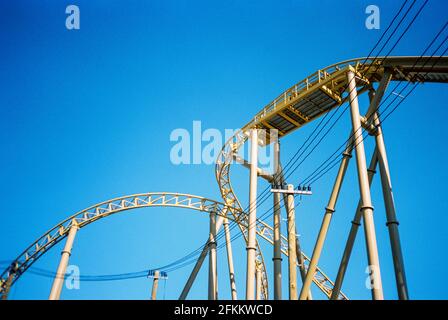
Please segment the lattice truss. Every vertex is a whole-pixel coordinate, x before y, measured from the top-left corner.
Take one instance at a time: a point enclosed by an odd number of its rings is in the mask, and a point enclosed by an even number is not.
[[[13,283],[36,261],[47,251],[66,237],[71,227],[75,223],[80,229],[95,221],[120,212],[128,210],[149,207],[174,207],[190,209],[207,213],[215,212],[218,215],[226,217],[230,220],[235,220],[234,216],[228,215],[229,209],[225,204],[209,199],[193,195],[176,193],[146,193],[133,195],[117,198],[97,204],[72,215],[51,229],[38,239],[16,258],[17,268],[14,272],[14,278]],[[272,244],[272,227],[259,220],[257,223],[257,234]],[[1,283],[4,285],[12,269],[9,268],[1,274]],[[247,227],[247,220],[243,219],[242,221],[237,221],[246,233]],[[282,236],[282,247],[287,245],[286,238]],[[237,216],[246,217],[240,212]],[[283,249],[283,253],[287,254],[287,249]],[[304,255],[305,260],[309,258]],[[325,282],[330,280],[327,277]]]

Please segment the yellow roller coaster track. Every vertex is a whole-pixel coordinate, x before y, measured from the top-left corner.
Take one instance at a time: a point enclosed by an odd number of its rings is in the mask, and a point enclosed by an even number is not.
[[[386,70],[392,72],[392,81],[427,82],[448,82],[448,57],[379,57],[375,58],[361,58],[344,61],[317,71],[285,91],[265,107],[247,124],[226,142],[217,159],[215,170],[216,177],[224,203],[230,207],[230,215],[234,215],[235,220],[247,221],[239,226],[247,241],[247,231],[244,227],[247,223],[248,216],[244,211],[232,187],[230,176],[230,167],[238,151],[249,138],[249,129],[255,129],[278,130],[278,136],[281,138],[342,104],[347,101],[347,72],[353,71],[357,79],[356,85],[360,94],[371,88],[373,83],[381,80]],[[313,282],[330,298],[333,284],[328,277],[321,275],[317,272]],[[265,299],[268,293],[268,284],[266,270],[260,248],[257,242],[257,249],[256,258],[258,266],[262,268],[263,292]],[[341,293],[339,299],[346,299],[345,295]],[[269,135],[267,135],[265,144],[269,143]]]
[[[219,215],[225,217],[229,209],[225,204],[213,200],[198,196],[187,194],[163,192],[152,192],[130,195],[116,198],[96,204],[74,214],[56,225],[45,233],[35,241],[14,260],[16,265],[14,272],[10,267],[5,270],[0,277],[2,286],[0,292],[4,291],[7,279],[12,273],[13,277],[12,284],[19,279],[22,274],[44,254],[55,245],[65,238],[66,238],[72,225],[75,224],[78,228],[82,228],[98,220],[124,211],[149,207],[173,207],[189,209],[207,213],[214,212]],[[271,244],[273,244],[273,228],[262,221],[257,221],[257,234]],[[282,252],[287,255],[287,239],[282,235]],[[321,283],[325,282],[326,275],[319,269],[318,273],[322,275]],[[309,262],[309,257],[303,255],[304,259]],[[243,228],[247,229],[247,225],[243,225]],[[245,223],[245,221],[240,222],[236,221],[236,223]],[[227,217],[232,220],[232,216]]]
[[[392,80],[397,81],[422,82],[448,82],[448,57],[395,57],[381,58],[373,59],[360,58],[342,62],[317,71],[284,92],[264,108],[246,125],[228,140],[218,156],[215,169],[216,176],[224,203],[193,195],[167,192],[137,194],[113,199],[94,205],[71,216],[55,226],[39,238],[14,260],[15,264],[7,268],[0,276],[0,292],[5,292],[7,279],[11,279],[10,285],[17,281],[21,275],[47,251],[67,236],[73,222],[80,228],[100,219],[122,211],[139,208],[158,206],[187,208],[204,212],[215,212],[236,222],[247,241],[248,217],[241,205],[232,187],[230,179],[230,169],[234,156],[248,139],[248,130],[253,129],[277,129],[281,138],[344,103],[347,99],[345,91],[347,84],[346,72],[351,71],[355,73],[360,94],[367,91],[374,82],[380,81],[386,69],[392,73]],[[327,297],[331,296],[334,283],[317,267],[313,281]],[[262,298],[268,299],[268,285],[266,269],[260,248],[257,241],[256,260],[262,271]],[[256,232],[261,237],[273,245],[273,227],[257,219]],[[284,255],[288,255],[288,248],[287,238],[281,235],[281,250]],[[311,260],[302,253],[306,267]],[[341,292],[338,298],[344,300],[348,298]],[[270,143],[270,137],[266,136],[265,144]]]

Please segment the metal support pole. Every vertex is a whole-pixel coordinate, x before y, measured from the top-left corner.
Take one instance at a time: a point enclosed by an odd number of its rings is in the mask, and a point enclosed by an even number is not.
[[[273,218],[274,236],[274,245],[273,250],[274,252],[273,256],[274,272],[274,300],[282,300],[282,259],[283,261],[281,250],[281,218],[280,197],[279,193],[273,193],[274,201],[274,214]]]
[[[257,267],[256,270],[256,300],[261,300],[262,284],[262,275],[261,271],[259,267]]]
[[[179,300],[185,300],[196,278],[209,251],[209,239],[208,239],[190,275],[179,297]],[[223,223],[223,218],[224,217],[220,216],[219,217],[216,224],[217,228],[216,229],[218,233],[221,227]]]
[[[281,221],[280,194],[276,192],[273,193],[274,206],[273,225],[274,231],[273,240],[274,244],[273,248],[274,280],[274,300],[282,300],[282,264],[281,241]],[[281,173],[280,164],[280,146],[278,140],[274,142],[274,181],[278,182]]]
[[[374,124],[376,128],[376,134],[375,139],[378,152],[379,169],[380,174],[384,201],[385,205],[387,220],[386,224],[388,228],[389,234],[395,274],[398,296],[400,300],[407,300],[409,299],[403,258],[398,228],[399,223],[396,216],[395,206],[393,196],[390,174],[386,151],[380,120],[376,112],[374,115]]]
[[[304,281],[306,276],[306,272],[305,263],[302,253],[299,239],[298,235],[297,228],[295,228],[296,239],[295,244],[296,252],[296,256],[297,262],[299,266],[300,276],[301,274],[302,284]],[[283,200],[286,205],[285,206],[287,217],[288,215],[289,209],[290,207],[288,201],[288,195],[285,193],[283,193]],[[311,290],[309,290],[308,295],[308,300],[312,300],[312,297]],[[289,257],[289,252],[288,255]]]
[[[287,218],[288,230],[288,256],[289,278],[289,300],[297,300],[297,272],[296,265],[297,257],[296,244],[295,211],[294,198],[294,194],[290,193],[292,194],[288,194],[288,214]],[[288,187],[288,191],[293,191],[294,189],[293,185],[289,184]]]
[[[332,301],[338,299],[342,285],[342,284],[348,264],[361,220],[361,209],[362,203],[360,198],[358,204],[349,234],[339,268],[331,296]],[[370,120],[371,115],[375,113],[391,79],[391,73],[387,70],[386,70],[375,94],[370,96],[370,105],[365,117]],[[375,149],[371,159],[368,171],[369,186],[371,186],[378,160],[377,154],[377,147]]]
[[[350,106],[352,126],[356,153],[356,157],[358,172],[358,179],[362,203],[361,209],[363,216],[369,267],[371,273],[372,285],[371,287],[373,299],[378,300],[384,299],[381,278],[380,268],[376,238],[373,215],[373,207],[372,205],[366,163],[362,132],[355,78],[354,72],[350,70],[347,74],[350,100]]]
[[[224,223],[225,237],[226,243],[227,255],[229,274],[230,286],[231,292],[231,296],[232,300],[237,300],[237,293],[235,280],[235,276],[232,251],[231,238],[230,232],[229,223],[227,218],[224,218]]]
[[[217,264],[216,241],[216,212],[210,212],[210,227],[209,250],[209,272],[208,295],[208,300],[217,300]]]
[[[257,195],[257,175],[258,153],[258,134],[257,129],[252,129],[250,132],[251,139],[250,176],[249,207],[248,227],[247,256],[246,292],[246,300],[254,300],[254,293],[256,258],[256,211],[257,205],[256,201]]]
[[[302,284],[305,282],[307,271],[305,267],[305,261],[302,252],[299,240],[299,238],[297,235],[296,240],[296,244],[297,260],[299,267],[300,274],[302,282]],[[308,290],[307,300],[312,300],[312,295],[311,290]],[[297,228],[296,229],[296,234],[298,235]]]
[[[49,300],[59,300],[61,293],[66,271],[71,253],[74,241],[78,228],[77,221],[73,220],[68,234],[64,248],[61,253],[61,257],[59,265],[54,279],[49,298]]]
[[[351,153],[353,148],[353,144],[351,138],[346,146],[339,168],[329,201],[325,209],[325,213],[314,249],[305,280],[300,293],[299,300],[305,300],[309,291],[323,247],[333,214],[335,211],[335,207],[340,191],[351,156]]]
[[[361,224],[361,217],[362,213],[361,210],[362,202],[363,201],[359,200],[355,214],[346,244],[337,275],[333,288],[331,299],[333,300],[337,300],[340,292],[347,267],[356,237],[358,229]],[[374,174],[376,173],[375,169],[377,165],[378,160],[377,153],[376,147],[371,159],[368,171],[368,175],[369,185],[370,186],[373,180]]]
[[[151,300],[156,300],[156,298],[158,286],[159,279],[160,275],[160,271],[158,270],[157,270],[154,272],[153,283],[151,296]]]
[[[299,266],[300,275],[301,275],[302,282],[304,282],[306,276],[306,272],[304,260],[301,249],[299,238],[296,236],[296,248],[297,262]],[[287,193],[283,193],[283,200],[285,204],[285,207],[287,216],[288,216],[289,208],[290,208]],[[285,184],[285,180],[282,172],[281,165],[280,168],[280,177],[279,179],[281,184],[283,185]],[[312,296],[311,291],[310,289],[308,295],[308,300],[312,300]],[[297,235],[297,228],[295,228],[295,234]],[[280,222],[280,218],[279,216],[279,220]]]

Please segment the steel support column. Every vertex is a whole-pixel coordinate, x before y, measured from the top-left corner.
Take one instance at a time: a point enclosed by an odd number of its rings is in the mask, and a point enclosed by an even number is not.
[[[302,284],[305,282],[307,271],[305,267],[305,262],[304,257],[303,257],[298,235],[297,228],[296,229],[296,244],[297,260],[299,267],[300,274],[301,276]],[[308,290],[307,300],[312,300],[312,297],[311,290]]]
[[[274,275],[274,300],[282,300],[282,264],[281,241],[281,221],[280,194],[274,191],[273,196],[274,205],[273,203],[274,210],[273,221],[273,253]],[[280,166],[280,145],[278,140],[274,142],[274,182],[279,184],[280,180],[281,171]]]
[[[262,274],[260,269],[257,265],[256,272],[256,300],[261,300],[262,284]]]
[[[345,274],[351,254],[356,237],[358,229],[361,224],[362,213],[361,210],[362,202],[359,200],[355,214],[346,244],[337,275],[333,288],[331,299],[333,300],[337,300],[340,292]],[[368,171],[369,186],[371,185],[375,172],[378,160],[377,155],[377,150],[376,147],[372,156]]]
[[[297,269],[296,264],[297,260],[296,241],[295,212],[294,195],[295,194],[291,193],[287,195],[288,201],[288,208],[287,223],[288,245],[288,257],[289,279],[289,300],[297,300]],[[293,191],[294,189],[293,185],[289,184],[288,187],[288,191]]]
[[[374,124],[376,128],[376,132],[375,139],[378,152],[378,159],[383,195],[385,205],[387,220],[386,224],[388,228],[396,281],[398,296],[400,300],[407,300],[409,299],[403,258],[398,228],[399,223],[396,216],[395,206],[393,196],[392,187],[389,168],[382,129],[379,117],[376,112],[374,115]]]
[[[306,300],[312,282],[323,247],[330,224],[332,216],[335,211],[335,207],[350,159],[353,146],[352,139],[349,139],[343,155],[329,201],[325,209],[325,213],[314,249],[305,280],[300,293],[299,300]]]
[[[302,282],[304,282],[306,276],[306,272],[304,260],[302,255],[299,237],[296,236],[295,245],[296,250],[297,262],[299,266],[300,275],[301,275]],[[285,193],[283,193],[283,199],[285,206],[286,211],[286,215],[288,216],[290,205],[289,207],[288,195]],[[284,178],[282,169],[280,164],[279,176],[280,184],[284,185],[286,184],[286,180]],[[308,300],[312,300],[312,296],[311,291],[310,289],[308,295]],[[297,236],[298,232],[297,234],[297,228],[295,227],[294,231]],[[280,223],[280,217],[279,215],[279,225]],[[280,244],[280,239],[279,241],[279,246]],[[278,193],[273,193],[276,194]],[[295,223],[295,218],[294,221]],[[281,281],[281,276],[280,279]]]
[[[357,232],[361,222],[361,210],[362,202],[360,198],[358,204],[349,234],[339,268],[333,289],[331,297],[332,300],[338,299],[342,284],[348,264],[353,246],[356,238]],[[368,121],[378,109],[381,100],[390,82],[392,74],[387,70],[386,70],[375,93],[370,92],[370,105],[365,117]],[[377,164],[378,160],[377,153],[377,148],[375,148],[369,167],[368,172],[369,187],[371,185]]]
[[[217,247],[216,240],[216,213],[212,211],[210,214],[210,227],[209,250],[209,272],[208,295],[208,300],[217,300],[218,295],[217,292],[217,254],[216,245]]]
[[[231,295],[232,300],[237,300],[237,293],[235,279],[235,274],[234,270],[233,257],[231,241],[231,237],[229,223],[227,218],[224,218],[224,227],[226,244],[227,256],[228,264],[229,276]]]
[[[66,271],[71,253],[74,241],[78,228],[77,221],[73,220],[67,237],[65,245],[61,253],[61,257],[59,265],[54,279],[49,298],[49,300],[59,300],[61,293]]]
[[[249,208],[248,227],[247,256],[246,290],[246,300],[254,300],[256,261],[256,211],[257,205],[256,201],[257,195],[257,180],[258,158],[258,134],[257,129],[252,129],[250,132],[251,143],[250,156],[250,165]]]
[[[158,286],[159,279],[160,275],[160,271],[158,270],[157,270],[154,272],[153,283],[151,296],[151,300],[156,300],[156,298]]]
[[[179,297],[179,300],[185,300],[196,278],[209,251],[209,246],[210,242],[208,239],[189,277]],[[217,220],[216,227],[217,233],[218,233],[223,223],[223,217],[219,216]]]
[[[366,163],[364,146],[361,125],[356,85],[355,75],[353,71],[349,71],[347,74],[350,102],[351,119],[356,153],[356,157],[358,172],[358,179],[362,203],[361,209],[363,216],[369,267],[371,274],[372,285],[371,287],[373,299],[378,300],[384,299],[381,278],[377,244],[373,216],[373,207],[372,205]]]

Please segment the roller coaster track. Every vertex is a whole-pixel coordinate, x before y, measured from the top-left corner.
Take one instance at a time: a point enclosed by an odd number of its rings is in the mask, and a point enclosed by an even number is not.
[[[348,60],[317,71],[285,91],[265,107],[247,124],[225,143],[217,159],[215,170],[216,177],[224,203],[231,208],[229,212],[236,220],[240,221],[239,227],[247,240],[247,229],[243,226],[247,225],[248,216],[244,211],[232,186],[230,176],[230,168],[239,150],[249,139],[249,131],[252,129],[277,130],[279,139],[346,102],[347,72],[353,71],[357,79],[358,94],[364,93],[371,87],[373,83],[381,80],[386,70],[392,72],[392,81],[429,82],[448,82],[448,57],[379,57],[374,59],[362,58]],[[331,296],[333,282],[322,273],[317,272],[313,281],[327,296]],[[256,255],[257,263],[262,270],[263,288],[264,297],[266,298],[268,290],[267,274],[260,248],[257,241],[257,250]],[[270,138],[268,133],[266,137],[265,145],[269,144]],[[345,295],[341,293],[338,299],[346,299]],[[286,249],[283,254],[288,254]]]
[[[124,211],[141,208],[152,207],[173,207],[189,209],[207,213],[214,212],[218,215],[225,217],[229,208],[225,204],[206,198],[188,194],[161,192],[152,192],[125,196],[116,198],[96,204],[76,213],[62,221],[45,233],[34,242],[14,260],[17,264],[17,268],[13,274],[14,278],[12,284],[19,279],[22,274],[45,253],[51,248],[65,238],[66,238],[72,225],[75,223],[78,228],[82,228],[98,220]],[[257,221],[257,232],[259,236],[273,244],[273,231],[272,227],[262,221]],[[7,279],[11,272],[11,267],[3,272],[0,277],[0,283],[5,284]],[[287,239],[282,235],[282,253],[287,254]],[[304,255],[304,258],[309,261],[308,257]],[[326,277],[319,269],[319,273]],[[247,225],[242,226],[247,230]],[[227,217],[232,220],[234,217]],[[4,290],[3,285],[0,289]]]
[[[392,81],[425,82],[448,82],[448,57],[394,57],[372,59],[359,58],[342,62],[317,71],[284,92],[260,111],[252,120],[227,141],[217,158],[215,172],[223,203],[197,196],[186,194],[162,192],[158,193],[144,193],[121,197],[96,204],[71,216],[55,226],[34,242],[15,259],[15,266],[8,267],[0,276],[0,292],[4,292],[9,277],[12,285],[34,263],[47,251],[67,236],[71,227],[75,222],[80,229],[95,221],[119,212],[139,208],[159,206],[185,208],[205,212],[214,212],[235,221],[247,242],[248,216],[241,205],[232,186],[230,178],[230,168],[237,151],[247,142],[250,129],[277,129],[280,139],[286,135],[346,102],[347,72],[353,71],[357,80],[358,94],[364,93],[371,88],[372,84],[381,80],[386,70],[392,73]],[[318,267],[312,280],[327,297],[331,296],[334,284]],[[258,241],[257,244],[256,257],[258,266],[262,271],[262,298],[268,299],[268,285],[266,269]],[[257,219],[256,232],[261,237],[273,245],[273,227]],[[288,247],[287,238],[281,235],[281,252],[288,256]],[[302,253],[306,268],[311,260]],[[272,139],[268,134],[265,138],[264,145],[268,145]],[[341,291],[338,299],[348,299]]]

